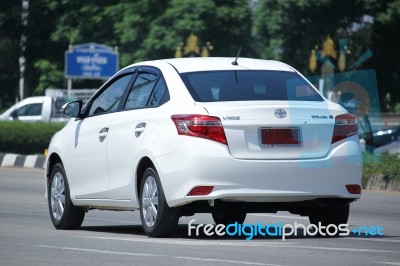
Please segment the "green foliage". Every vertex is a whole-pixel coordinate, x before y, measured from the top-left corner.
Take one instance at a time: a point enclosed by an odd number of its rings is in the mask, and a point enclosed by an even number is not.
[[[66,87],[66,81],[64,77],[64,53],[70,45],[92,42],[118,47],[121,67],[138,61],[173,57],[176,47],[185,41],[188,36],[192,32],[198,36],[201,46],[210,41],[214,49],[210,52],[210,56],[235,56],[239,46],[242,46],[242,56],[281,60],[293,66],[306,74],[311,74],[308,68],[308,60],[312,48],[318,45],[321,49],[321,44],[329,33],[336,42],[340,39],[348,39],[351,52],[346,58],[348,67],[368,48],[372,49],[373,57],[358,67],[376,69],[382,111],[388,106],[393,106],[396,100],[400,98],[400,91],[397,86],[400,82],[400,50],[398,46],[400,39],[400,0],[357,0],[353,1],[343,0],[233,0],[229,1],[217,0],[167,0],[163,1],[151,0],[126,0],[114,1],[40,0],[30,1],[27,29],[21,25],[21,1],[9,0],[1,0],[0,5],[0,110],[14,102],[18,93],[19,75],[20,39],[23,32],[27,34],[26,52],[25,95],[41,94],[46,87]],[[98,87],[102,82],[83,80],[74,80],[74,88],[83,87]],[[388,99],[383,97],[390,94]]]
[[[63,128],[65,124],[59,123],[44,123],[38,122],[32,123],[22,122],[6,121],[2,121],[0,124],[0,151],[7,153],[30,154],[43,154],[44,150],[48,148],[51,138],[56,132]]]
[[[394,179],[400,181],[400,160],[399,156],[394,154],[384,153],[377,155],[367,153],[363,153],[363,173],[362,182],[364,186],[370,178],[378,175],[382,175],[388,179]]]
[[[242,56],[251,56],[251,48],[250,33],[251,25],[251,11],[247,2],[239,0],[231,1],[220,1],[206,0],[202,1],[192,0],[180,1],[182,0],[172,0],[162,14],[151,22],[148,34],[147,35],[136,54],[141,59],[147,59],[168,58],[173,57],[176,47],[181,43],[185,44],[186,39],[191,32],[198,36],[200,48],[210,41],[214,48],[210,53],[210,56],[236,56],[239,46],[242,46],[243,50]]]
[[[394,108],[394,110],[396,114],[400,114],[400,103],[397,103]]]
[[[44,93],[45,89],[50,88],[59,88],[63,87],[64,73],[60,70],[58,69],[57,64],[48,60],[42,59],[36,62],[34,66],[35,66],[40,74],[39,81],[39,82],[33,94],[36,95],[44,95]]]
[[[304,0],[300,1],[294,0],[260,0],[254,11],[253,36],[258,39],[258,50],[262,58],[282,60],[298,69],[302,72],[308,72],[308,59],[311,51],[317,44],[319,47],[329,33],[334,39],[345,38],[351,39],[351,35],[355,33],[350,30],[352,23],[359,23],[364,10],[361,1],[331,0]]]

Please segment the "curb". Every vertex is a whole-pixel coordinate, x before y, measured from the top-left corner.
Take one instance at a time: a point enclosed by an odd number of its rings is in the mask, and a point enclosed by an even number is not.
[[[0,167],[16,167],[31,168],[35,168],[44,169],[45,167],[45,158],[47,158],[43,155],[25,155],[0,153]]]

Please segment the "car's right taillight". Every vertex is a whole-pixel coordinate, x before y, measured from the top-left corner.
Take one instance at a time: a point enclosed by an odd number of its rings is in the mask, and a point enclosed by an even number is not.
[[[172,115],[172,119],[174,122],[177,129],[179,135],[184,135],[196,137],[204,138],[219,142],[223,144],[227,144],[227,141],[222,123],[218,117],[209,116],[205,115]]]
[[[332,139],[332,143],[334,143],[349,137],[357,134],[358,132],[357,116],[350,114],[343,114],[335,117],[335,124]]]

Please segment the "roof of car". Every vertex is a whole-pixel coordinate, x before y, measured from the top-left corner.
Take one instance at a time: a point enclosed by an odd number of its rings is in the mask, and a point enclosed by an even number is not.
[[[165,59],[152,61],[148,61],[135,64],[136,65],[147,65],[158,66],[161,64],[170,64],[180,73],[202,71],[230,70],[243,70],[245,69],[258,70],[294,71],[294,69],[286,64],[277,61],[269,60],[255,59],[247,58],[243,58],[239,57],[237,60],[238,65],[233,65],[232,62],[234,62],[236,58],[230,57],[192,57],[190,58],[183,58]]]

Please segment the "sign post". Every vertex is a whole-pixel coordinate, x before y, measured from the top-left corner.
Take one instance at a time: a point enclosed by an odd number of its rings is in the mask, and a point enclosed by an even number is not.
[[[108,79],[118,71],[119,67],[119,63],[118,52],[114,51],[112,47],[94,43],[89,43],[72,46],[70,46],[69,50],[65,52],[65,75],[68,80],[68,94],[70,95],[72,87],[72,79]]]

